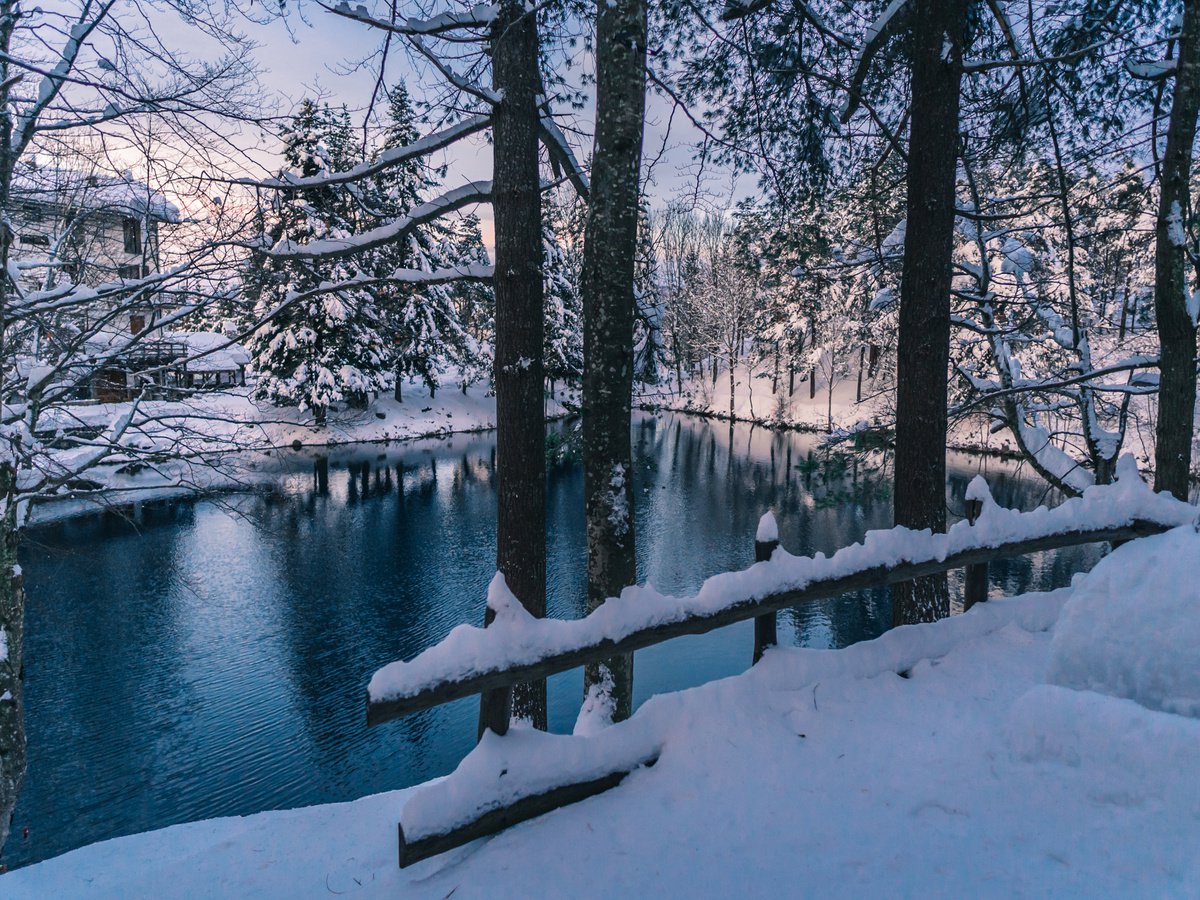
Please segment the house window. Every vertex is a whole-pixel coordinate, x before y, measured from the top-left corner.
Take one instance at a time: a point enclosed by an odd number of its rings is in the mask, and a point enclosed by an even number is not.
[[[131,254],[139,254],[142,252],[141,229],[141,223],[137,218],[127,217],[123,219],[124,246],[125,252]]]
[[[21,234],[20,239],[22,243],[31,246],[35,246],[48,247],[50,243],[50,239],[47,235],[35,234]]]
[[[118,276],[122,279],[138,279],[140,276],[140,266],[136,265],[123,265],[118,267],[117,272]]]
[[[135,335],[141,333],[145,327],[145,316],[141,314],[134,314],[130,316],[130,332]]]

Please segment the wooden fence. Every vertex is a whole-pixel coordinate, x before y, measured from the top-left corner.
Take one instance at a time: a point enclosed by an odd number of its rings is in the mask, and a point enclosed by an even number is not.
[[[490,699],[482,708],[483,724],[501,736],[508,730],[513,686],[639,650],[679,636],[704,633],[747,619],[754,619],[754,642],[749,654],[752,663],[760,660],[765,649],[776,642],[776,617],[779,610],[868,588],[899,583],[965,568],[964,609],[987,599],[989,562],[1031,553],[1099,542],[1119,543],[1163,532],[1180,523],[1174,514],[1161,520],[1137,519],[1117,525],[1065,529],[987,546],[969,546],[940,558],[917,559],[890,566],[868,566],[838,576],[812,581],[803,587],[686,616],[679,620],[638,629],[617,640],[603,639],[581,647],[548,653],[531,662],[435,681],[405,696],[368,700],[367,724],[374,725],[479,693]],[[484,810],[471,820],[432,834],[424,833],[406,839],[403,820],[399,830],[401,868],[568,804],[593,796],[618,784],[632,768],[655,761],[649,757],[625,767],[534,795],[521,797],[501,807]],[[755,541],[755,560],[769,561],[779,544],[778,540]],[[982,504],[971,499],[966,510],[972,527],[981,511]]]

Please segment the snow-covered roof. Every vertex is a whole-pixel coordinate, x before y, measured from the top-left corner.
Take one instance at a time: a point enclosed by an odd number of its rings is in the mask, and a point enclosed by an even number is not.
[[[188,349],[188,357],[187,370],[191,372],[226,372],[235,371],[249,364],[251,357],[249,352],[240,344],[219,333],[218,332],[170,332],[165,335],[165,339],[185,344]]]
[[[180,212],[177,206],[127,171],[119,175],[91,173],[61,167],[24,165],[13,172],[12,197],[16,202],[38,203],[50,206],[84,207],[91,210],[110,211],[114,214],[149,218],[169,223],[179,223]]]
[[[113,354],[118,358],[125,358],[130,354],[153,353],[160,350],[179,361],[186,360],[186,370],[195,373],[236,371],[249,364],[251,356],[244,346],[217,332],[165,331],[158,337],[148,338],[131,343],[132,335],[119,327],[103,328],[89,336],[85,344],[88,354],[96,357]]]

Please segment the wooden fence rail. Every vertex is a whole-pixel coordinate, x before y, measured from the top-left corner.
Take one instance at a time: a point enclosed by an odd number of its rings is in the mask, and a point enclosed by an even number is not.
[[[899,583],[964,568],[964,609],[987,599],[990,562],[1036,552],[1101,542],[1118,543],[1159,533],[1196,520],[1196,508],[1148,491],[1141,481],[1068,503],[1025,524],[1025,515],[1002,510],[997,529],[984,526],[984,501],[967,494],[967,524],[955,526],[949,535],[917,535],[903,557],[867,551],[867,543],[842,558],[800,560],[800,569],[783,562],[779,583],[803,586],[739,600],[738,592],[714,606],[682,607],[677,618],[646,615],[644,627],[631,620],[616,637],[591,637],[600,631],[577,627],[569,641],[558,631],[530,661],[518,662],[504,652],[480,655],[476,670],[461,673],[460,663],[442,654],[424,666],[406,670],[389,680],[376,698],[368,692],[368,724],[373,725],[476,694],[486,696],[481,723],[499,736],[507,732],[512,686],[639,650],[679,636],[705,633],[743,620],[754,619],[753,664],[777,641],[777,613],[783,609],[868,588]],[[616,786],[629,772],[658,760],[657,743],[583,765],[561,762],[537,773],[538,790],[512,791],[513,781],[491,798],[473,798],[466,813],[446,814],[446,804],[456,805],[454,776],[423,788],[425,813],[402,811],[399,826],[399,858],[403,867]],[[755,564],[771,561],[780,543],[773,519],[763,518],[755,540]],[[815,577],[804,583],[805,564]],[[496,777],[509,772],[510,759]],[[603,740],[603,735],[578,741]],[[1002,540],[1001,535],[1022,535]]]
[[[367,724],[376,725],[422,710],[481,693],[497,691],[500,698],[516,684],[542,678],[641,649],[684,635],[702,634],[747,619],[756,619],[753,661],[757,661],[765,647],[775,642],[775,614],[783,609],[864,589],[904,582],[961,568],[968,569],[966,606],[986,598],[988,564],[993,561],[1036,552],[1100,542],[1121,542],[1162,532],[1175,525],[1139,519],[1124,526],[1065,531],[986,547],[969,548],[940,558],[863,569],[842,576],[810,582],[806,587],[733,604],[711,612],[698,612],[682,619],[637,630],[618,640],[607,639],[585,646],[548,654],[532,662],[435,682],[408,696],[368,700]],[[768,548],[756,541],[756,556],[764,560],[778,543]],[[502,735],[508,724],[497,720],[494,730]],[[495,706],[503,714],[510,706],[501,699]]]

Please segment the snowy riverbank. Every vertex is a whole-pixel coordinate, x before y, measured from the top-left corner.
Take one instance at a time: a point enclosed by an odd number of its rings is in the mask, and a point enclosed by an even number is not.
[[[1200,719],[1200,684],[1194,658],[1200,639],[1200,536],[1189,526],[1124,546],[1067,590],[988,602],[942,623],[896,629],[881,638],[840,651],[779,649],[742,676],[651,699],[625,728],[652,729],[664,738],[660,760],[607,793],[402,871],[396,865],[396,821],[411,789],[342,804],[195,823],[97,844],[0,877],[4,897],[282,897],[783,896],[799,894],[861,896],[1188,896],[1200,882]]]
[[[733,419],[762,425],[846,436],[864,428],[889,428],[894,418],[894,388],[882,378],[859,377],[854,373],[833,378],[832,390],[828,374],[818,369],[813,383],[806,374],[798,373],[791,383],[784,372],[776,382],[769,371],[740,364],[735,368],[732,401]],[[714,383],[710,375],[684,378],[681,392],[674,380],[657,387],[643,386],[636,401],[646,409],[677,411],[729,420],[731,405],[728,370],[722,370]],[[991,422],[986,415],[977,414],[951,421],[947,441],[948,449],[1008,456],[1020,456],[1015,440],[1007,429],[991,433]],[[1123,451],[1134,456],[1143,472],[1152,465],[1154,440],[1153,410],[1142,396],[1131,404],[1127,433]],[[1200,466],[1200,430],[1198,426],[1193,454],[1196,466]],[[1048,414],[1043,414],[1052,427],[1061,423]]]
[[[309,412],[253,400],[248,387],[201,394],[186,402],[152,401],[139,405],[139,416],[124,442],[132,448],[129,458],[91,468],[86,477],[104,490],[43,504],[35,509],[35,523],[78,514],[103,506],[172,497],[199,492],[251,489],[278,476],[289,452],[361,444],[408,441],[490,430],[495,427],[495,397],[487,383],[472,384],[465,392],[449,379],[433,393],[423,384],[406,384],[402,403],[389,396],[375,398],[365,409],[343,408],[331,410],[325,427],[317,428]],[[82,404],[59,413],[60,425],[67,429],[101,429],[129,411],[130,404]],[[546,399],[547,420],[562,418],[578,406],[578,394],[561,390],[556,397]],[[166,459],[154,460],[154,454],[161,450]]]

